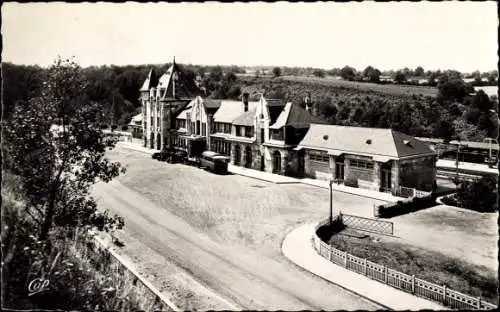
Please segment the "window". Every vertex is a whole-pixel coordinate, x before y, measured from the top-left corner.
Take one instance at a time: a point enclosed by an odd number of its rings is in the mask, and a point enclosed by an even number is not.
[[[206,123],[202,123],[202,135],[205,136],[206,136]]]
[[[372,162],[361,160],[356,160],[352,159],[354,160],[350,160],[350,164],[353,168],[354,167],[362,169],[373,169],[374,166]]]
[[[321,153],[311,152],[309,155],[309,159],[312,161],[322,162],[327,163],[329,163],[329,155],[325,153]]]
[[[249,137],[249,138],[253,137],[254,134],[253,127],[249,126],[247,127],[245,127],[245,137]]]
[[[264,129],[261,129],[260,135],[261,133],[261,141],[262,143],[265,142],[265,133]]]
[[[239,126],[235,126],[236,130],[236,136],[241,136],[241,127]]]

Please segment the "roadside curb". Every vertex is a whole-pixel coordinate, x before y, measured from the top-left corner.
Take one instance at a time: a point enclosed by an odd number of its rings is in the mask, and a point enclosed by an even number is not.
[[[398,200],[392,201],[391,201],[368,195],[364,195],[352,192],[350,192],[346,190],[344,190],[333,188],[333,191],[335,191],[353,195],[361,197],[373,199],[389,203],[394,203]],[[316,184],[309,183],[303,182],[299,182],[302,184],[311,186],[325,189],[329,189],[329,187]]]
[[[295,266],[300,270],[307,272],[316,276],[329,283],[333,284],[338,287],[346,291],[354,294],[360,297],[381,307],[384,309],[393,311],[395,309],[392,309],[385,305],[370,298],[351,289],[347,288],[328,279],[316,273],[312,272],[301,266],[288,257],[285,253],[283,249],[283,244],[285,240],[288,235],[289,234],[295,230],[296,229],[292,229],[292,230],[288,232],[284,239],[282,240],[280,249],[281,253],[285,258],[288,262]]]
[[[132,262],[120,255],[115,252],[109,245],[109,244],[104,241],[95,235],[94,240],[104,248],[115,258],[126,268],[134,275],[148,288],[167,306],[174,311],[184,311],[178,307],[169,299],[161,292],[140,274],[136,269]]]
[[[293,230],[288,233],[282,243],[281,250],[283,255],[289,260],[299,267],[329,282],[347,290],[359,296],[384,307],[388,309],[397,310],[416,310],[427,309],[432,310],[436,309],[443,310],[448,310],[446,307],[423,298],[417,297],[373,280],[352,271],[346,269],[328,261],[317,253],[312,244],[312,237],[315,225],[312,223],[306,223]]]

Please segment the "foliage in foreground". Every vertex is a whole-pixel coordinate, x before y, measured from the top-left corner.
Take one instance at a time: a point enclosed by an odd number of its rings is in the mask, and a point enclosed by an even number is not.
[[[130,308],[137,308],[137,303],[132,299],[118,298],[117,293],[120,289],[120,277],[116,278],[113,272],[106,268],[97,269],[94,263],[84,256],[83,248],[77,246],[77,241],[84,241],[90,236],[85,229],[76,230],[65,228],[57,228],[51,232],[48,238],[51,242],[50,247],[47,240],[41,240],[31,233],[34,224],[23,212],[23,206],[4,193],[2,207],[2,306],[14,309],[47,309],[80,310],[119,309],[125,304],[129,304]],[[30,282],[39,278],[49,281],[48,286],[39,292],[34,294],[29,291]]]
[[[113,148],[116,142],[105,137],[99,126],[103,116],[100,107],[86,97],[85,91],[88,85],[80,67],[74,61],[58,59],[48,72],[41,89],[30,94],[25,105],[16,106],[11,117],[3,123],[2,140],[3,163],[2,178],[2,297],[20,308],[96,309],[95,303],[107,304],[109,298],[99,297],[105,295],[106,283],[89,282],[90,278],[96,278],[96,274],[82,262],[76,266],[74,242],[76,238],[67,235],[76,231],[82,233],[90,229],[112,231],[123,227],[125,221],[119,216],[110,216],[107,211],[100,211],[90,193],[91,186],[99,181],[108,182],[124,171],[120,163],[109,162],[105,155],[106,150]],[[33,278],[51,276],[51,284],[56,291],[28,297],[27,288]],[[99,293],[98,297],[93,297],[93,293]]]

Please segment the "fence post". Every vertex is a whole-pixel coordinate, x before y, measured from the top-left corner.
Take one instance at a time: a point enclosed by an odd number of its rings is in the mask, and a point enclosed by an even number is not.
[[[446,304],[446,285],[443,285],[443,304],[447,305]]]
[[[332,257],[332,250],[333,252],[331,244],[328,249],[328,259],[331,263]]]
[[[415,275],[412,275],[412,294],[416,293],[415,292]]]
[[[385,283],[388,284],[388,268],[385,264],[384,266],[385,278]]]
[[[480,309],[481,309],[481,299],[480,295],[477,299],[477,305],[478,303],[477,308]]]
[[[345,252],[344,253],[344,267],[347,268],[348,259],[348,255],[347,251]]]
[[[365,257],[364,260],[364,267],[363,265],[364,272],[365,277],[367,274],[367,261]]]

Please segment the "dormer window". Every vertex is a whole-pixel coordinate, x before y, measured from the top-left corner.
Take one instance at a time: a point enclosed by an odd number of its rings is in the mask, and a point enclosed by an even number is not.
[[[403,140],[403,143],[407,146],[411,147],[412,146],[410,140]]]

